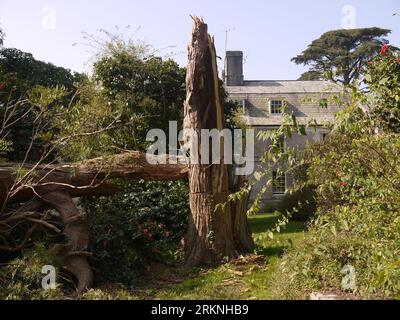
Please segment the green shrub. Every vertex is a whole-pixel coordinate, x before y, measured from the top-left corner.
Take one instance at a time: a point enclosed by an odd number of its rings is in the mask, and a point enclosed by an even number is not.
[[[278,203],[277,210],[283,214],[289,214],[293,220],[306,222],[310,220],[314,216],[316,211],[315,192],[314,188],[311,186],[307,186],[303,188],[295,191],[291,193],[287,193]]]
[[[343,290],[341,283],[344,276],[341,271],[347,264],[355,268],[356,288],[352,292],[364,298],[400,298],[400,217],[399,213],[400,195],[398,186],[400,167],[397,160],[400,153],[400,136],[396,134],[371,135],[367,134],[347,134],[333,133],[332,138],[314,149],[312,155],[313,164],[309,170],[309,176],[312,183],[318,186],[317,191],[318,210],[317,217],[312,224],[306,240],[300,247],[296,246],[285,255],[282,267],[282,278],[290,280],[282,292],[283,298],[306,297],[306,293],[316,290]]]
[[[0,267],[0,300],[14,300],[59,299],[63,299],[63,294],[60,289],[59,280],[60,261],[49,251],[41,244],[37,244],[33,249],[25,251],[20,257],[14,259],[7,264]],[[42,279],[46,275],[42,273],[42,267],[46,265],[51,265],[55,267],[57,271],[56,289],[50,289],[46,290],[42,288]]]
[[[144,266],[152,260],[159,259],[166,261],[174,261],[179,242],[185,233],[189,211],[187,183],[183,182],[155,182],[136,181],[122,184],[123,192],[111,197],[93,198],[84,199],[81,203],[85,209],[89,226],[91,230],[93,256],[89,259],[95,274],[96,283],[117,282],[128,286],[134,285]]]
[[[344,290],[341,283],[345,275],[342,271],[345,265],[354,266],[355,273],[356,287],[348,291],[364,298],[400,298],[400,274],[399,261],[400,251],[398,245],[400,238],[398,219],[398,214],[394,212],[389,212],[382,210],[373,210],[361,207],[347,207],[340,206],[319,218],[309,232],[307,238],[302,244],[291,249],[285,254],[282,265],[282,277],[290,279],[282,289],[281,298],[306,298],[311,291],[331,291]]]
[[[280,298],[306,298],[311,291],[348,291],[362,298],[400,298],[400,164],[398,160],[400,152],[400,141],[399,126],[400,122],[399,101],[398,70],[400,63],[398,52],[391,52],[389,47],[384,47],[380,56],[374,59],[364,79],[369,85],[370,93],[366,94],[354,88],[348,95],[348,106],[339,116],[330,137],[322,143],[313,145],[309,152],[308,183],[316,186],[318,212],[305,241],[299,246],[293,247],[284,256],[280,275],[276,280],[281,289]],[[341,283],[346,279],[345,265],[354,268],[355,286],[347,287]],[[360,107],[368,107],[369,112],[363,111]]]

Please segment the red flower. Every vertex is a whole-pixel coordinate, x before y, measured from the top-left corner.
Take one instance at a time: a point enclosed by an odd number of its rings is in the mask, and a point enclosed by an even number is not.
[[[0,90],[3,90],[5,88],[5,84],[4,83],[0,83]]]
[[[368,63],[369,65],[373,65],[373,61],[369,61]]]
[[[385,54],[389,48],[390,47],[386,44],[384,45],[383,46],[381,50],[381,54]]]
[[[144,228],[143,231],[143,233],[147,235],[149,232],[150,231],[146,228]]]
[[[340,181],[340,186],[342,187],[346,187],[347,186],[347,182],[342,181],[341,183]]]

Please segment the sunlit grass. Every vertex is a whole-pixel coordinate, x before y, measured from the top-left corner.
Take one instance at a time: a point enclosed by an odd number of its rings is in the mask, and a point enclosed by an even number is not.
[[[208,299],[269,299],[273,298],[272,281],[275,273],[278,269],[280,259],[286,248],[304,237],[304,223],[300,222],[290,222],[282,232],[275,235],[273,241],[266,236],[267,231],[273,228],[279,218],[279,214],[264,214],[249,217],[249,222],[257,246],[256,255],[245,257],[236,262],[223,265],[215,269],[203,270],[194,270],[183,277],[183,281],[177,284],[172,284],[162,288],[156,288],[144,289],[139,293],[143,298],[152,299],[193,299],[197,300]]]

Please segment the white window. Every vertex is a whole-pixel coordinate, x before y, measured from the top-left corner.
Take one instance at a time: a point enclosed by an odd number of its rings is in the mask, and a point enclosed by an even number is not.
[[[270,113],[273,114],[281,114],[282,112],[282,107],[283,103],[282,100],[270,100]]]
[[[233,101],[238,104],[237,105],[241,107],[243,111],[245,111],[247,103],[246,99],[242,99],[244,100],[237,100]]]
[[[272,176],[273,174],[272,181],[272,190],[273,194],[284,194],[286,191],[286,175],[287,174],[276,171],[273,171]]]

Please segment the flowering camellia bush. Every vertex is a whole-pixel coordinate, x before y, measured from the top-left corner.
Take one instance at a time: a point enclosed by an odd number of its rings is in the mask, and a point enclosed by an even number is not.
[[[373,59],[365,77],[365,81],[373,94],[370,96],[373,113],[376,117],[376,126],[380,127],[389,131],[400,133],[400,56],[398,51],[391,50],[389,46],[385,45],[382,49],[381,54]]]
[[[347,94],[348,105],[338,116],[337,121],[330,136],[322,143],[313,145],[309,151],[308,182],[316,186],[316,199],[318,207],[317,218],[312,222],[309,233],[302,244],[288,251],[283,260],[281,277],[277,277],[281,290],[280,295],[289,298],[308,297],[311,291],[333,292],[346,291],[363,298],[400,298],[400,164],[398,160],[400,153],[400,94],[399,83],[400,69],[399,54],[386,45],[382,49],[381,54],[375,58],[366,66],[365,81],[368,89],[363,91],[352,88]],[[351,285],[346,281],[352,276]],[[350,276],[348,270],[354,271]]]

